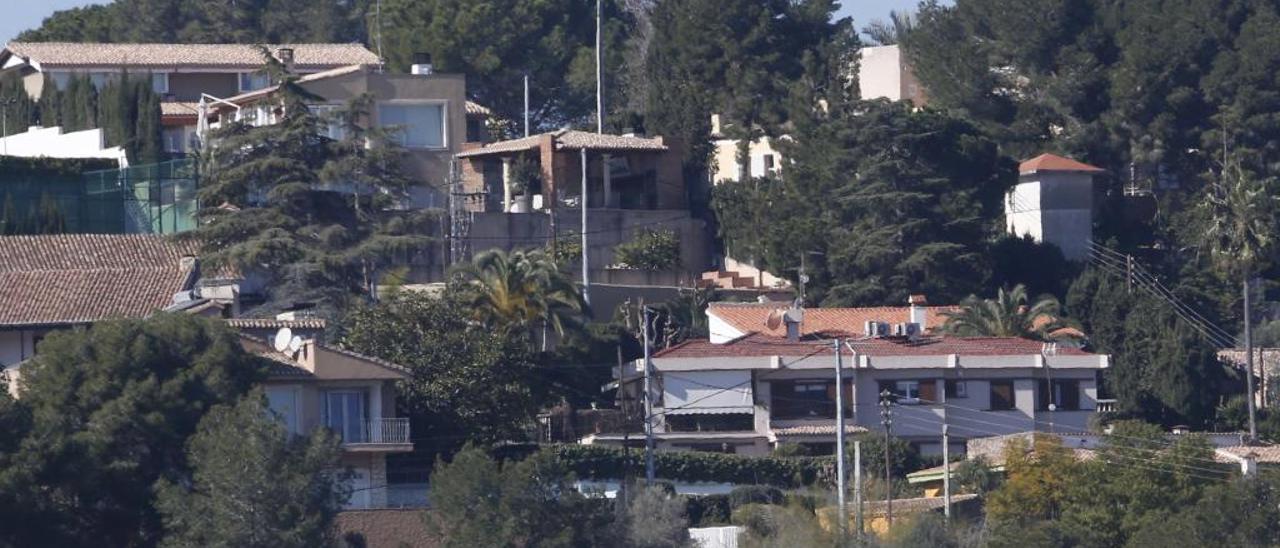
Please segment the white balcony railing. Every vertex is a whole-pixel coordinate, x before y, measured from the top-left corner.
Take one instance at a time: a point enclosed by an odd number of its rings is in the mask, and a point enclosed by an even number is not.
[[[343,440],[343,444],[373,444],[402,445],[411,443],[410,438],[409,418],[382,418],[363,421],[360,431],[353,434],[349,433]]]
[[[1116,399],[1098,399],[1096,402],[1096,412],[1103,413],[1115,412],[1118,408]]]

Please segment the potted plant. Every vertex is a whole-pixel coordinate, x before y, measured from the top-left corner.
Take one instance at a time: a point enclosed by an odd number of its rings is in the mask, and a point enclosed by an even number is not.
[[[509,211],[513,213],[526,213],[532,211],[532,188],[539,184],[540,174],[539,167],[526,157],[521,156],[511,165],[510,183],[513,200]]]

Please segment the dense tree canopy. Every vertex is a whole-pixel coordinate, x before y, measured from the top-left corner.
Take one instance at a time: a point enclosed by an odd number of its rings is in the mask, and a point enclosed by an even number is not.
[[[158,480],[179,478],[191,469],[184,447],[205,414],[216,405],[237,401],[266,372],[259,359],[244,352],[236,336],[224,326],[190,316],[165,314],[145,321],[111,321],[98,323],[91,329],[53,332],[40,345],[40,353],[23,365],[19,402],[0,402],[0,422],[19,428],[0,433],[0,505],[8,523],[22,523],[22,527],[0,527],[0,545],[118,546],[156,544],[163,532],[153,489]]]

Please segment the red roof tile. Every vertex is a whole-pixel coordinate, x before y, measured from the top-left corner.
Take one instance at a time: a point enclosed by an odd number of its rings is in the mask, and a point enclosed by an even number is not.
[[[945,355],[978,356],[1039,355],[1044,347],[1041,341],[1011,337],[926,337],[912,341],[902,338],[851,339],[847,342],[860,354],[871,356],[932,356]],[[705,358],[830,355],[834,352],[829,341],[811,340],[789,341],[784,338],[757,334],[750,334],[722,344],[716,344],[704,339],[691,340],[656,353],[654,358]],[[1074,347],[1058,347],[1057,355],[1087,356],[1092,354]]]
[[[805,308],[801,335],[828,333],[862,334],[865,322],[874,321],[893,323],[904,323],[910,321],[910,307],[823,308]],[[765,323],[770,314],[780,310],[786,310],[790,305],[783,303],[734,303],[716,302],[709,305],[708,312],[724,321],[742,333],[759,333],[779,337],[786,336],[786,328],[783,324],[771,329]],[[945,323],[946,317],[941,313],[960,310],[959,306],[925,306],[925,325],[930,332]],[[733,336],[729,334],[715,334],[721,336]]]
[[[1096,173],[1104,172],[1104,169],[1090,165],[1069,158],[1047,153],[1022,162],[1019,166],[1019,174],[1028,174],[1045,171]]]
[[[189,288],[193,284],[191,264],[184,266],[182,258],[195,252],[195,245],[174,242],[157,235],[81,235],[0,236],[0,325],[25,325],[86,323],[115,317],[140,318],[171,304],[174,294]]]

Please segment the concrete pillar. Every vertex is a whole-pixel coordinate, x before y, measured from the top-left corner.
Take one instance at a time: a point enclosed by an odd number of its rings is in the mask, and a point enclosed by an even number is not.
[[[612,207],[612,195],[611,172],[610,166],[611,154],[604,154],[602,158],[603,186],[603,206],[606,208]]]
[[[503,191],[502,212],[509,212],[512,202],[511,169],[511,158],[507,157],[502,157],[502,173]]]

